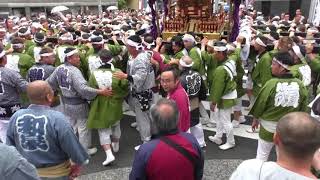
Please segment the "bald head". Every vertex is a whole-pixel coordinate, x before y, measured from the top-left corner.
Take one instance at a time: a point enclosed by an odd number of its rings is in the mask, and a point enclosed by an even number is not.
[[[313,155],[316,150],[320,147],[320,123],[308,114],[301,112],[293,112],[295,113],[290,113],[285,116],[278,121],[276,133],[279,137],[282,145],[283,145],[282,149],[288,154],[294,157],[304,158]]]
[[[53,97],[53,91],[49,84],[45,81],[36,81],[29,83],[27,87],[27,94],[30,101],[34,104],[48,105],[51,103],[49,99],[47,98]]]
[[[156,129],[158,133],[163,133],[172,131],[177,129],[179,114],[179,112],[176,104],[174,101],[167,99],[160,99],[151,109],[151,114],[153,122],[153,126],[155,126],[154,128]]]

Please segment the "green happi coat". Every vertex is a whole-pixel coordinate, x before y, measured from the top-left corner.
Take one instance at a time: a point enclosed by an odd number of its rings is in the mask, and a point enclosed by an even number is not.
[[[180,60],[184,55],[182,50],[174,54],[173,58],[176,59]]]
[[[294,77],[302,81],[305,86],[309,86],[311,82],[311,69],[309,65],[305,63],[299,63],[301,64],[297,64],[293,66],[292,66],[289,68],[291,73],[293,76]]]
[[[200,73],[200,75],[205,75],[205,68],[204,64],[202,60],[201,53],[200,49],[198,47],[194,47],[192,48],[188,51],[185,49],[182,51],[184,55],[188,55],[192,59],[193,63],[192,69]]]
[[[318,55],[314,58],[316,59],[310,60],[309,64],[312,71],[316,73],[320,73],[320,55]]]
[[[66,48],[74,48],[74,46],[68,45],[59,45],[56,49],[56,55],[55,66],[57,67],[65,62],[65,59],[63,58],[65,58],[62,54]]]
[[[220,65],[222,64],[220,63],[219,62],[219,61],[215,59],[213,54],[211,54],[206,51],[202,51],[201,54],[203,62],[207,68],[206,70],[207,76],[207,87],[211,87],[213,79],[214,72],[216,68]]]
[[[316,79],[319,76],[320,72],[320,56],[319,54],[312,60],[311,61],[308,57],[307,60],[307,61],[312,71],[313,75]],[[318,84],[316,90],[316,94],[319,94],[320,92],[320,84]]]
[[[32,45],[26,52],[27,54],[33,58],[35,58],[33,59],[37,62],[39,62],[40,58],[41,58],[40,56],[40,52],[43,47],[35,45]]]
[[[264,53],[257,57],[257,58],[255,61],[255,65],[251,75],[253,83],[253,94],[256,98],[260,90],[264,85],[266,82],[272,78],[271,66],[272,62],[272,58],[269,52],[264,52]]]
[[[18,57],[18,64],[13,63],[7,63],[8,66],[10,64],[10,66],[12,65],[18,67],[20,75],[24,78],[26,78],[27,73],[30,68],[35,64],[35,62],[33,58],[27,54],[23,53],[19,53],[15,52],[7,56],[8,60],[12,62],[12,59],[17,59]]]
[[[170,55],[166,54],[161,54],[162,60],[163,58],[163,63],[166,64],[170,64],[168,63],[172,60],[171,59]]]
[[[236,100],[237,96],[234,97],[230,99],[224,99],[223,96],[227,95],[236,90],[237,85],[233,76],[232,78],[224,66],[227,61],[222,65],[221,65],[215,69],[213,76],[212,83],[211,81],[210,98],[209,96],[210,101],[216,103],[218,108],[221,109],[226,109],[230,108],[236,104]]]
[[[31,40],[25,40],[24,44],[25,50],[26,51],[28,51],[30,47],[35,45],[35,42]]]
[[[91,102],[90,106],[90,110],[88,118],[87,127],[91,129],[109,128],[122,119],[123,116],[122,105],[123,102],[128,93],[128,80],[120,80],[112,77],[112,86],[113,96],[109,97],[102,96],[98,96]],[[121,70],[115,68],[113,72],[109,67],[108,69],[104,68],[99,68],[92,73],[89,79],[89,85],[94,88],[103,88],[103,86],[99,86],[99,75],[101,78],[101,72],[105,78],[105,73],[111,72],[113,73]]]
[[[78,45],[77,46],[78,50],[85,56],[87,56],[87,52],[89,51],[90,47],[86,44],[80,44]]]
[[[115,67],[120,69],[125,72],[127,64],[126,63],[128,59],[128,54],[125,47],[126,46],[118,45],[105,44],[104,47],[104,49],[106,49],[110,51],[113,57],[113,63]],[[95,53],[93,48],[89,48],[86,55],[86,62],[88,67],[88,60],[89,56],[93,55],[97,55],[97,53]]]
[[[295,78],[272,78],[265,84],[258,95],[256,100],[252,108],[249,113],[261,121],[272,123],[275,132],[275,128],[277,122],[285,115],[291,112],[300,111],[307,111],[308,99],[308,91],[300,80]],[[273,134],[274,132],[270,132],[270,130],[261,123],[259,134],[259,137],[269,142],[272,142]]]
[[[243,87],[243,77],[245,73],[244,69],[242,65],[242,62],[240,54],[241,53],[241,49],[239,48],[237,48],[233,53],[228,56],[228,59],[231,60],[235,61],[236,65],[237,77],[236,75],[235,80],[237,84],[237,94],[238,98],[242,97],[245,93],[245,91]]]

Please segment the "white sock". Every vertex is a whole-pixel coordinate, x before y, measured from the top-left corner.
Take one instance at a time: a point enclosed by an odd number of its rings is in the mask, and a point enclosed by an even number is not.
[[[113,150],[109,149],[105,151],[107,157],[112,157],[113,155],[112,151]]]

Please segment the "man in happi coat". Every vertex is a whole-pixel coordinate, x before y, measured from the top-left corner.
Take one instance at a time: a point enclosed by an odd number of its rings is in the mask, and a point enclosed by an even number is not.
[[[82,165],[88,164],[89,160],[89,157],[86,151],[81,145],[78,140],[66,118],[62,113],[50,109],[50,105],[54,100],[54,95],[53,91],[48,83],[44,81],[35,81],[27,85],[27,93],[30,100],[31,104],[27,109],[23,109],[18,111],[11,117],[7,133],[7,144],[16,147],[20,154],[36,167],[40,178],[47,179],[53,178],[63,180],[72,179],[79,175],[79,170]]]
[[[283,116],[290,112],[301,111],[307,111],[308,93],[304,85],[300,80],[293,77],[289,70],[289,66],[293,65],[293,60],[289,53],[282,52],[275,55],[272,61],[272,72],[273,78],[268,81],[261,89],[253,106],[249,113],[259,120],[259,122],[254,119],[252,126],[257,126],[260,122],[260,127],[258,145],[256,158],[265,161],[267,161],[271,150],[274,145],[273,141],[273,136],[275,132],[277,123]]]
[[[244,123],[246,120],[243,115],[241,111],[242,107],[242,96],[246,95],[245,94],[245,91],[243,87],[243,77],[245,73],[243,66],[241,54],[242,53],[242,49],[241,44],[243,40],[243,37],[239,36],[237,39],[236,47],[233,46],[233,44],[227,44],[228,54],[228,59],[234,61],[236,65],[236,70],[237,74],[235,78],[235,79],[237,86],[237,98],[236,103],[237,103],[233,108],[234,114],[234,118],[232,122],[234,128],[238,128],[240,125],[240,123]]]
[[[104,150],[106,154],[106,160],[101,164],[107,165],[115,160],[112,149],[115,153],[119,151],[119,142],[121,134],[120,121],[123,117],[122,104],[124,100],[128,93],[128,80],[124,79],[120,80],[113,77],[113,73],[121,70],[116,69],[112,63],[112,53],[109,51],[104,49],[99,52],[99,58],[101,62],[101,66],[94,70],[93,70],[91,75],[89,79],[89,85],[94,88],[108,88],[110,93],[109,96],[98,96],[91,102],[90,109],[87,126],[91,129],[98,129],[100,143]]]
[[[180,59],[179,66],[180,71],[181,69],[180,80],[181,84],[187,93],[189,97],[190,107],[190,131],[194,136],[197,140],[200,146],[201,147],[205,147],[206,145],[204,138],[204,134],[203,130],[202,125],[200,122],[200,106],[201,100],[205,100],[207,96],[206,97],[207,90],[204,82],[202,79],[200,74],[192,69],[193,62],[191,58],[189,56],[185,56]]]
[[[80,67],[80,56],[78,50],[75,48],[68,48],[64,51],[65,57],[65,63],[57,67],[55,70],[47,80],[53,88],[55,90],[60,89],[62,101],[64,105],[64,112],[66,116],[68,116],[70,122],[75,132],[78,132],[79,136],[79,141],[88,152],[91,155],[97,152],[97,148],[90,148],[91,144],[91,133],[86,126],[89,111],[88,100],[92,100],[98,95],[106,95],[108,89],[96,89],[89,87],[81,72],[78,68]]]
[[[32,82],[36,80],[45,80],[53,73],[55,69],[54,65],[55,61],[55,56],[54,52],[51,48],[48,47],[42,48],[39,53],[40,58],[39,61],[28,70],[26,81]]]
[[[27,81],[25,81],[19,73],[11,69],[5,67],[5,66],[7,62],[6,54],[5,50],[0,48],[0,140],[3,142],[7,141],[6,140],[6,134],[9,121],[10,117],[21,107],[21,102],[20,93],[26,91]]]
[[[210,92],[210,96],[209,98],[211,102],[210,109],[215,112],[215,117],[217,126],[217,130],[215,136],[209,136],[209,140],[219,145],[219,148],[223,150],[227,150],[235,146],[235,142],[232,123],[231,122],[231,118],[232,108],[235,104],[235,101],[237,97],[236,85],[235,78],[237,74],[236,69],[236,65],[235,61],[227,59],[227,50],[226,43],[220,41],[215,43],[214,50],[218,53],[217,57],[219,61],[224,62],[223,64],[216,68],[214,72],[212,84]],[[222,145],[222,136],[225,131],[227,138],[226,143]]]
[[[31,46],[27,51],[27,54],[34,58],[35,62],[39,62],[40,58],[40,55],[39,54],[42,48],[45,46],[46,42],[46,38],[44,34],[42,33],[37,33],[34,35],[34,39],[35,45]]]
[[[139,129],[141,139],[144,143],[150,141],[151,136],[150,123],[151,120],[149,114],[149,110],[151,106],[153,95],[151,88],[154,87],[155,81],[155,77],[153,69],[150,60],[151,60],[151,56],[143,50],[142,41],[140,37],[136,35],[134,35],[127,38],[126,42],[126,46],[131,57],[128,62],[126,74],[119,71],[114,73],[114,76],[119,79],[126,79],[129,81],[130,89],[130,93],[128,99],[128,103],[131,109],[135,112],[136,116],[137,126]],[[135,149],[140,148],[137,145]]]
[[[22,39],[18,37],[19,38],[14,38],[12,41],[13,52],[7,56],[8,62],[5,66],[20,73],[22,77],[26,78],[27,72],[34,64],[34,59],[29,55],[23,52],[25,47]]]

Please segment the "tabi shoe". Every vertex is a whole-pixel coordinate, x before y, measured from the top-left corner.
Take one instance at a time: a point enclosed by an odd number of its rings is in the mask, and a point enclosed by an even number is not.
[[[137,152],[139,150],[140,146],[140,145],[136,146],[134,148]]]
[[[137,122],[134,122],[129,125],[133,128],[136,128],[137,126]]]
[[[87,152],[89,155],[93,155],[97,153],[97,148],[95,147],[91,148],[89,148],[88,147]]]
[[[235,144],[232,144],[227,142],[227,143],[224,144],[219,146],[220,149],[223,150],[227,150],[232,148],[235,147]]]
[[[241,115],[239,119],[240,124],[247,122],[246,121],[245,117],[242,115]]]
[[[212,142],[218,145],[221,145],[222,143],[222,142],[221,138],[219,138],[216,136],[209,136],[208,139]]]
[[[232,123],[233,128],[239,128],[240,126],[240,122],[236,120],[233,120]]]
[[[102,164],[103,166],[107,166],[108,165],[115,160],[115,158],[112,154],[112,157],[110,154],[109,157],[108,155],[106,159]]]

